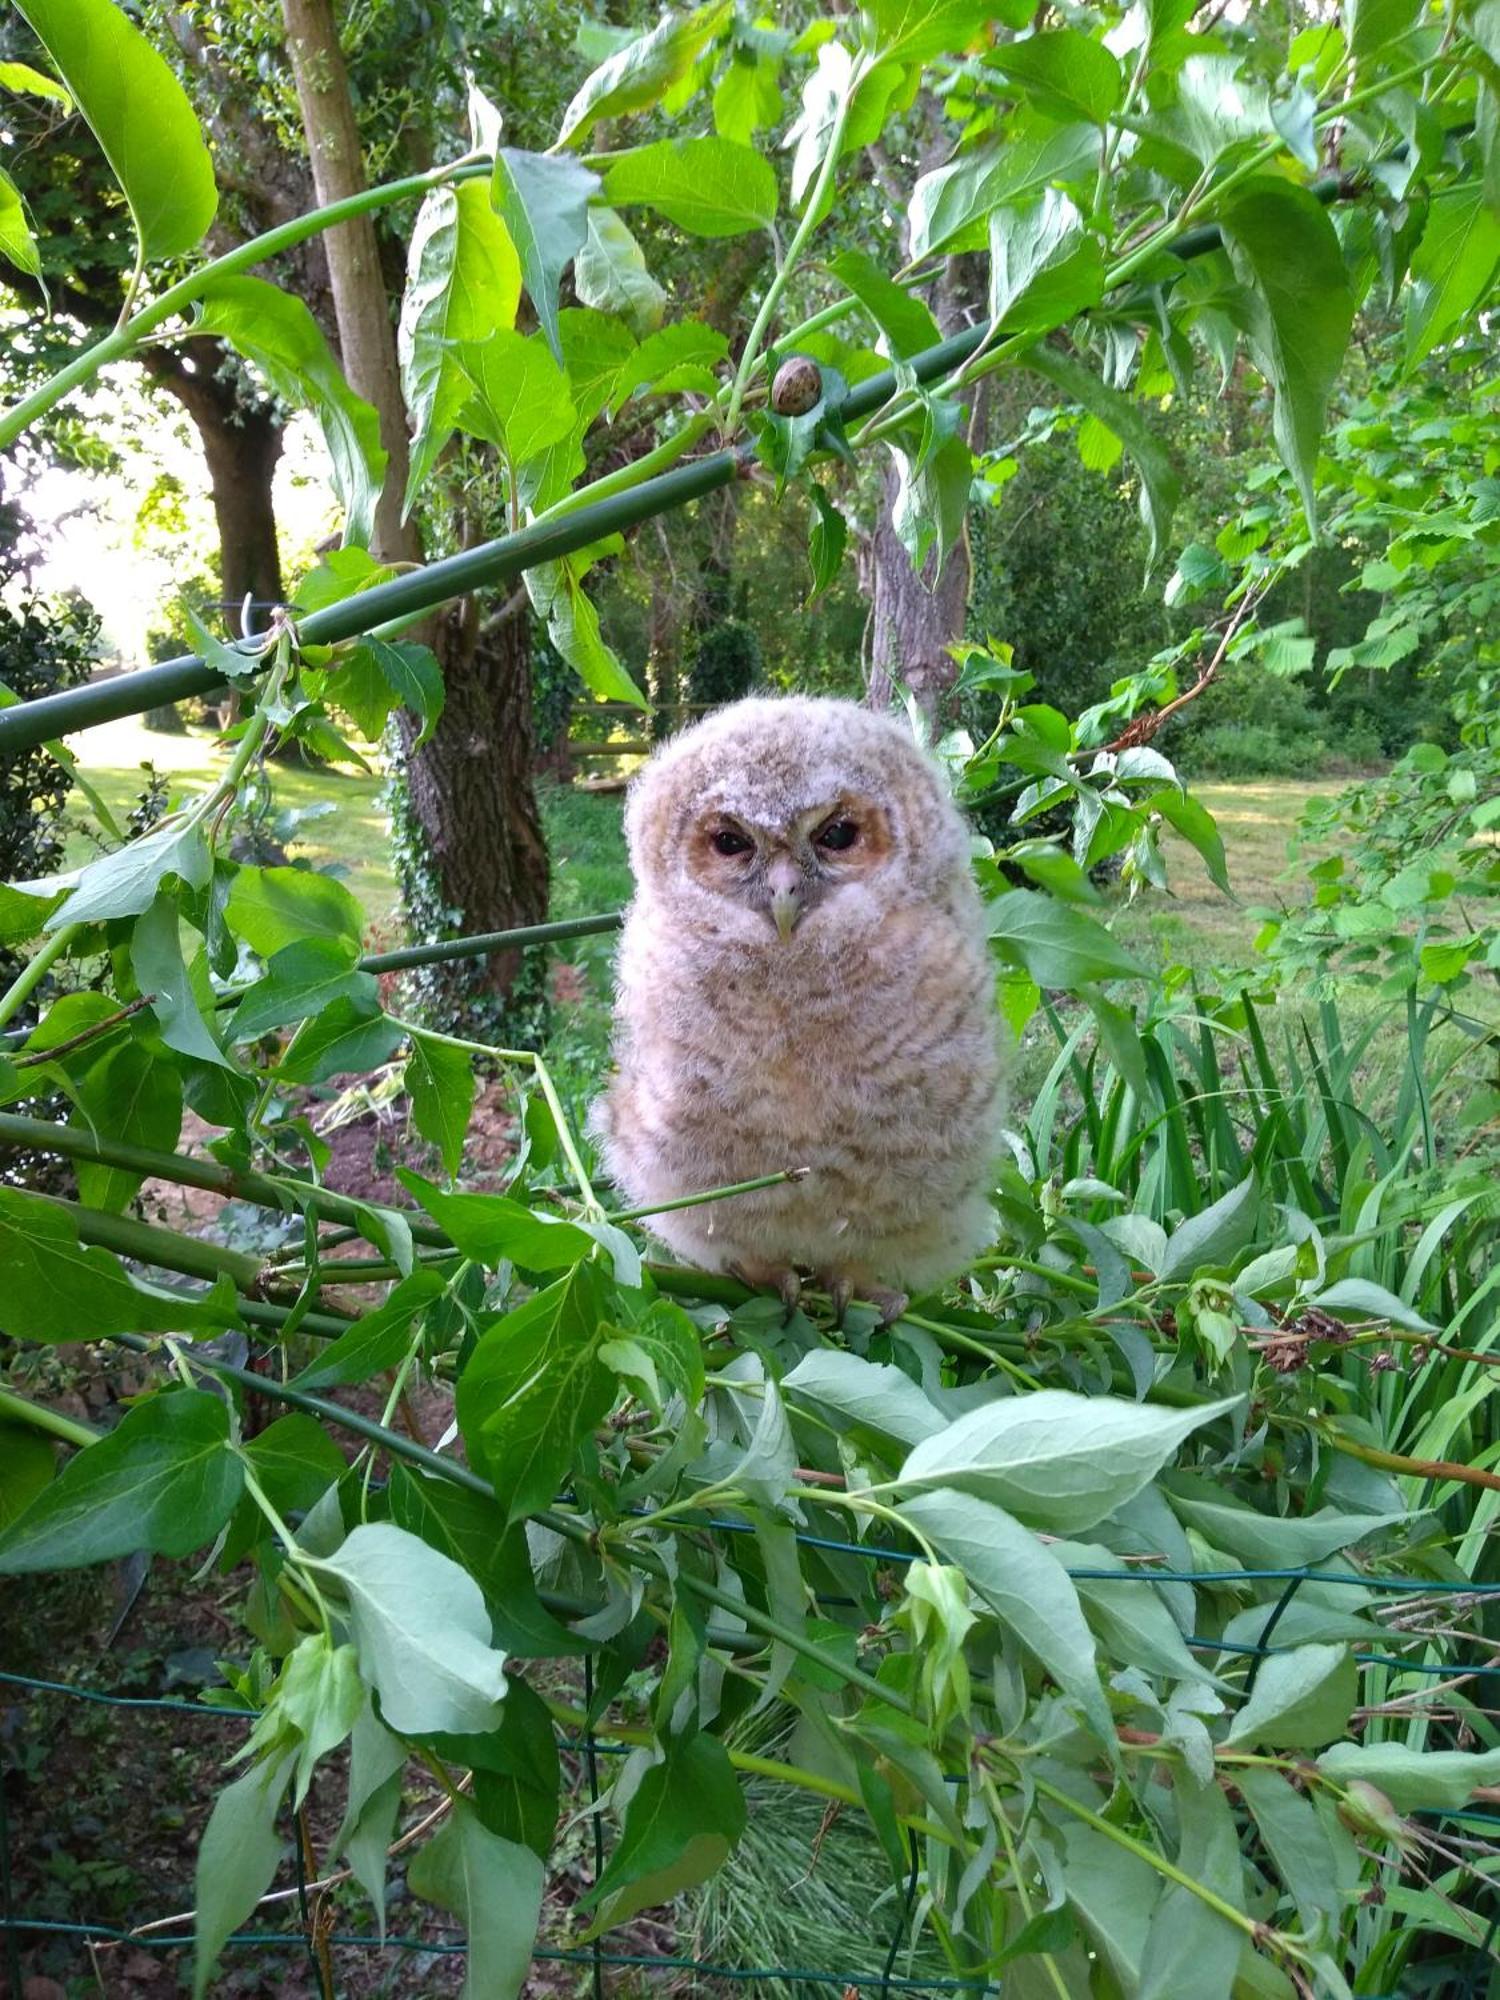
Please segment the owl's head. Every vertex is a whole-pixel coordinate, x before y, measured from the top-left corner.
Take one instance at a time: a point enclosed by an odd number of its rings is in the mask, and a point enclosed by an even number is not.
[[[641,892],[703,929],[753,942],[792,938],[832,942],[867,928],[892,906],[943,897],[967,877],[967,835],[937,767],[919,748],[904,724],[843,701],[817,697],[752,698],[726,708],[671,740],[632,784],[625,820],[632,863]]]

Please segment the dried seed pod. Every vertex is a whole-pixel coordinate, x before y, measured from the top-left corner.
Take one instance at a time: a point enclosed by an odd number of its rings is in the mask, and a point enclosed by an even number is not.
[[[775,375],[771,396],[772,409],[780,416],[792,418],[802,416],[814,409],[821,399],[823,391],[821,371],[814,361],[804,356],[794,356],[783,363]]]

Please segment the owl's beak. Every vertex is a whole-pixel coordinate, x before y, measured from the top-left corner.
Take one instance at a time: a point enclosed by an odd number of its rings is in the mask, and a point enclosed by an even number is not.
[[[790,856],[782,856],[773,861],[767,871],[766,881],[770,892],[769,909],[778,933],[783,943],[789,939],[803,913],[805,902],[805,883],[802,870]]]

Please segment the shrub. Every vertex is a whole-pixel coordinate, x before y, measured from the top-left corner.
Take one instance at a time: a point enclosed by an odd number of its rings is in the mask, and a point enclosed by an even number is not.
[[[1328,750],[1321,738],[1312,735],[1292,736],[1262,723],[1236,722],[1217,724],[1196,734],[1182,753],[1183,762],[1194,774],[1230,777],[1290,777],[1314,775],[1327,764]]]
[[[699,637],[687,675],[688,699],[695,704],[716,705],[737,701],[749,693],[762,676],[762,652],[755,628],[743,619],[728,617],[707,628]]]

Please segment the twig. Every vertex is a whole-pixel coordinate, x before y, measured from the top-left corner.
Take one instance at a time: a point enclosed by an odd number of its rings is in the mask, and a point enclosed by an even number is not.
[[[151,994],[141,996],[110,1015],[92,1024],[59,1043],[23,1054],[14,1059],[14,1067],[21,1069],[46,1064],[100,1038],[114,1028],[152,1005],[157,995]]]
[[[1168,720],[1198,698],[1217,677],[1227,655],[1231,642],[1264,595],[1268,585],[1248,593],[1231,618],[1212,657],[1193,686],[1163,707],[1132,719],[1116,739],[1095,749],[1069,753],[1075,757],[1096,757],[1149,743]]]

